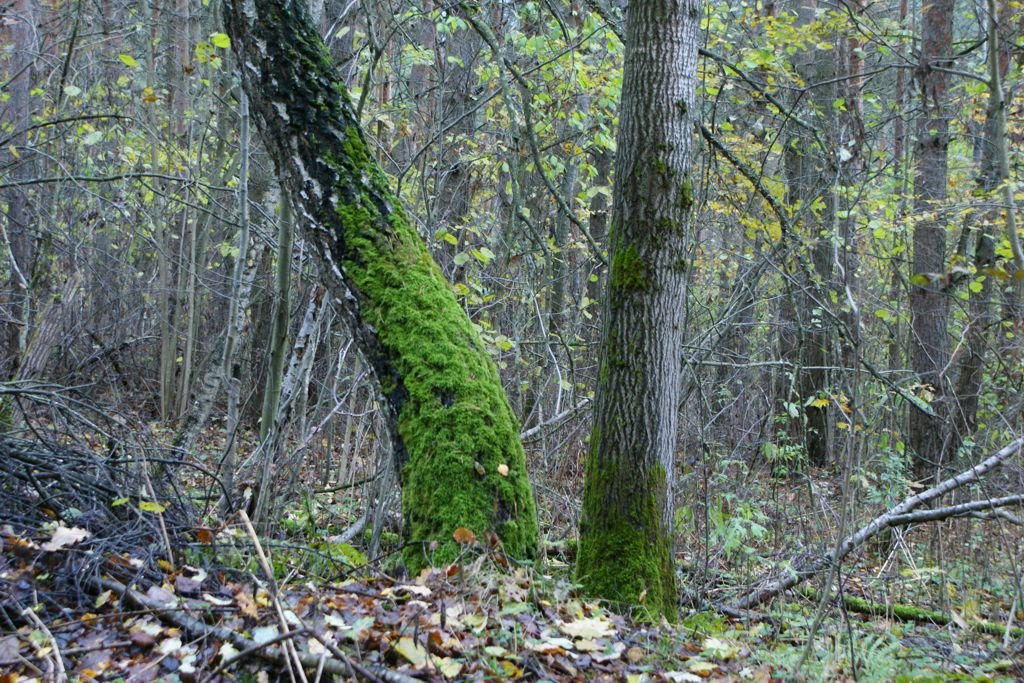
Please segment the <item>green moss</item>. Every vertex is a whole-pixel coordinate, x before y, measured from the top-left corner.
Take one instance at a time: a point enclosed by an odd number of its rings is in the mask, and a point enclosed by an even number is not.
[[[614,289],[628,291],[642,291],[647,287],[648,281],[646,265],[640,257],[635,245],[630,244],[615,252],[612,260],[609,286]]]
[[[613,464],[598,464],[596,443],[592,437],[591,455],[587,461],[583,519],[577,559],[577,578],[586,593],[607,599],[622,606],[640,606],[648,618],[655,620],[663,616],[671,620],[675,618],[677,597],[671,551],[671,538],[664,526],[660,504],[666,493],[665,470],[656,466],[647,482],[636,482],[637,471],[623,472]],[[623,488],[626,481],[633,481],[628,491]],[[617,458],[615,462],[625,462],[629,458]]]
[[[258,92],[253,96],[254,112],[279,167],[291,171],[286,177],[297,207],[313,219],[307,227],[310,239],[326,262],[324,278],[334,277],[334,293],[356,298],[350,308],[361,317],[357,340],[376,374],[397,423],[402,472],[407,564],[414,572],[425,564],[451,561],[459,552],[451,533],[465,526],[482,538],[494,531],[510,555],[524,559],[536,557],[538,538],[536,513],[517,426],[496,370],[471,323],[395,197],[367,145],[343,83],[301,4],[269,1],[262,5],[254,31],[268,57],[259,61]],[[242,23],[227,3],[227,22]],[[499,474],[500,465],[508,466],[507,477]],[[485,472],[477,475],[476,462]]]
[[[689,211],[692,209],[694,202],[694,195],[692,179],[688,173],[683,180],[680,191],[679,204],[684,211]]]
[[[345,272],[363,296],[362,314],[374,327],[396,370],[392,393],[402,393],[397,425],[409,457],[403,471],[403,507],[409,548],[404,556],[410,569],[453,561],[460,551],[451,534],[459,527],[471,528],[482,539],[489,530],[497,534],[509,554],[522,558],[535,557],[538,534],[535,510],[517,424],[506,399],[495,368],[472,325],[416,233],[397,207],[397,200],[381,190],[385,183],[357,130],[349,128],[344,150],[347,162],[361,166],[352,172],[370,186],[348,193],[353,201],[338,203],[337,212],[346,239]],[[498,471],[501,465],[508,467],[507,477]],[[482,477],[477,471],[477,462],[484,470]]]

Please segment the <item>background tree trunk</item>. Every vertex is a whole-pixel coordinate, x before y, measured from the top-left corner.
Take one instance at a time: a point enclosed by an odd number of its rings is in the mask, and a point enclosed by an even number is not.
[[[681,383],[688,221],[693,199],[691,164],[700,1],[645,0],[631,3],[628,13],[610,245],[611,270],[607,290],[594,426],[586,468],[577,575],[587,592],[612,600],[644,605],[652,616],[675,616],[676,600],[672,547],[673,523],[672,491]]]
[[[915,208],[920,217],[913,230],[913,271],[910,305],[912,320],[911,347],[911,363],[920,385],[919,396],[931,401],[934,417],[914,408],[910,411],[909,434],[915,475],[919,480],[932,477],[941,463],[945,430],[948,379],[945,374],[950,355],[947,330],[949,305],[947,293],[946,262],[946,226],[940,206],[947,194],[949,131],[952,114],[948,95],[949,75],[947,71],[953,64],[952,43],[954,0],[936,0],[923,5],[920,60],[917,70],[922,114],[918,122],[914,184]]]

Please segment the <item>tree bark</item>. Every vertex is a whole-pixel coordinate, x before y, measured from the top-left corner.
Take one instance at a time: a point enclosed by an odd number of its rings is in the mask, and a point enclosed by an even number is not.
[[[527,559],[537,554],[537,519],[518,429],[493,362],[370,153],[345,86],[308,17],[304,4],[293,0],[225,0],[225,20],[256,121],[291,197],[297,219],[319,256],[326,285],[340,302],[358,347],[373,369],[383,394],[403,488],[407,564],[414,570],[427,564],[451,561],[460,553],[452,532],[464,526],[483,538],[494,532],[510,555]]]
[[[946,70],[953,66],[952,43],[954,0],[936,0],[925,4],[923,9],[920,60],[916,74],[919,86],[922,114],[918,122],[914,182],[915,210],[921,217],[913,229],[913,273],[910,303],[912,324],[911,363],[921,388],[920,396],[931,399],[934,417],[913,408],[910,413],[909,441],[913,454],[914,475],[920,480],[934,477],[943,458],[948,410],[946,370],[950,355],[947,330],[949,303],[946,288],[946,225],[941,213],[941,205],[947,194],[949,127],[952,116],[948,94],[949,74]]]
[[[653,617],[675,615],[676,599],[672,551],[673,514],[672,491],[681,379],[688,221],[693,199],[691,167],[700,0],[638,0],[629,6],[610,243],[611,266],[606,301],[594,426],[586,468],[577,575],[587,592],[612,600],[643,605]]]

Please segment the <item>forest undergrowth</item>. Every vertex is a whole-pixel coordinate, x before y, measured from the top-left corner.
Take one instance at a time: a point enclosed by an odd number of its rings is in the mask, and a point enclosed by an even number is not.
[[[921,526],[885,536],[838,568],[752,610],[730,606],[767,576],[835,543],[842,489],[836,473],[815,469],[785,476],[757,463],[705,468],[699,463],[685,471],[677,521],[676,557],[683,602],[679,623],[650,623],[641,606],[630,608],[588,600],[573,582],[581,456],[566,439],[560,458],[534,450],[529,454],[541,513],[544,557],[537,563],[516,563],[494,541],[460,528],[455,539],[464,550],[456,562],[408,577],[400,567],[402,538],[395,497],[378,486],[372,434],[351,459],[346,481],[336,481],[337,469],[307,458],[298,500],[274,516],[278,523],[257,528],[244,512],[221,515],[216,470],[226,440],[221,426],[206,429],[194,454],[174,454],[170,430],[109,415],[85,402],[50,397],[9,420],[0,440],[0,680],[161,681],[475,680],[772,681],[1008,681],[1024,679],[1019,570],[1014,564],[1020,532],[976,519]],[[239,437],[239,452],[256,447],[254,434]]]

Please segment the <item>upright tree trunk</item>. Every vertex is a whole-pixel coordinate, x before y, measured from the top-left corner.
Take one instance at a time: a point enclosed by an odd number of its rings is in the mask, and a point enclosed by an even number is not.
[[[0,301],[3,310],[0,345],[0,380],[17,376],[20,357],[25,348],[33,316],[31,302],[35,256],[31,231],[32,216],[27,187],[14,186],[5,190],[0,200],[6,205],[0,248],[4,250],[4,261],[11,260],[5,269],[11,274]],[[1,34],[14,49],[8,52],[0,76],[5,82],[5,92],[9,98],[0,110],[3,119],[10,122],[14,133],[0,158],[4,173],[11,181],[24,180],[32,176],[27,130],[31,124],[33,112],[31,101],[33,61],[38,50],[36,43],[36,4],[30,0],[15,0],[5,17],[6,29]]]
[[[281,391],[285,357],[287,352],[288,328],[290,317],[290,285],[293,226],[293,216],[287,192],[281,193],[274,295],[273,321],[267,352],[269,358],[260,425],[260,440],[265,439],[276,414]]]
[[[914,177],[915,209],[919,217],[913,231],[913,272],[910,304],[912,324],[911,343],[911,363],[920,385],[919,394],[931,403],[933,415],[911,407],[909,430],[915,476],[920,480],[932,477],[941,463],[946,431],[948,379],[945,375],[950,355],[947,332],[949,303],[946,288],[946,225],[941,213],[941,205],[947,194],[949,127],[952,116],[948,94],[949,74],[947,70],[953,65],[952,39],[954,0],[933,0],[923,5],[920,59],[916,75],[920,89],[920,105],[922,113],[917,125],[916,162]]]
[[[628,12],[610,244],[611,267],[606,301],[594,426],[586,468],[577,575],[586,591],[608,599],[646,606],[651,616],[675,616],[676,602],[672,547],[673,521],[672,492],[680,395],[688,221],[693,199],[691,167],[700,0],[634,0]]]
[[[468,528],[484,539],[495,533],[507,553],[517,557],[535,557],[537,544],[536,513],[517,426],[495,368],[474,328],[373,160],[343,82],[310,21],[303,3],[292,0],[225,0],[226,25],[258,126],[293,202],[297,218],[320,258],[325,282],[340,303],[358,347],[376,373],[383,394],[402,480],[407,562],[412,568],[453,560],[461,550],[452,535],[457,528]]]

